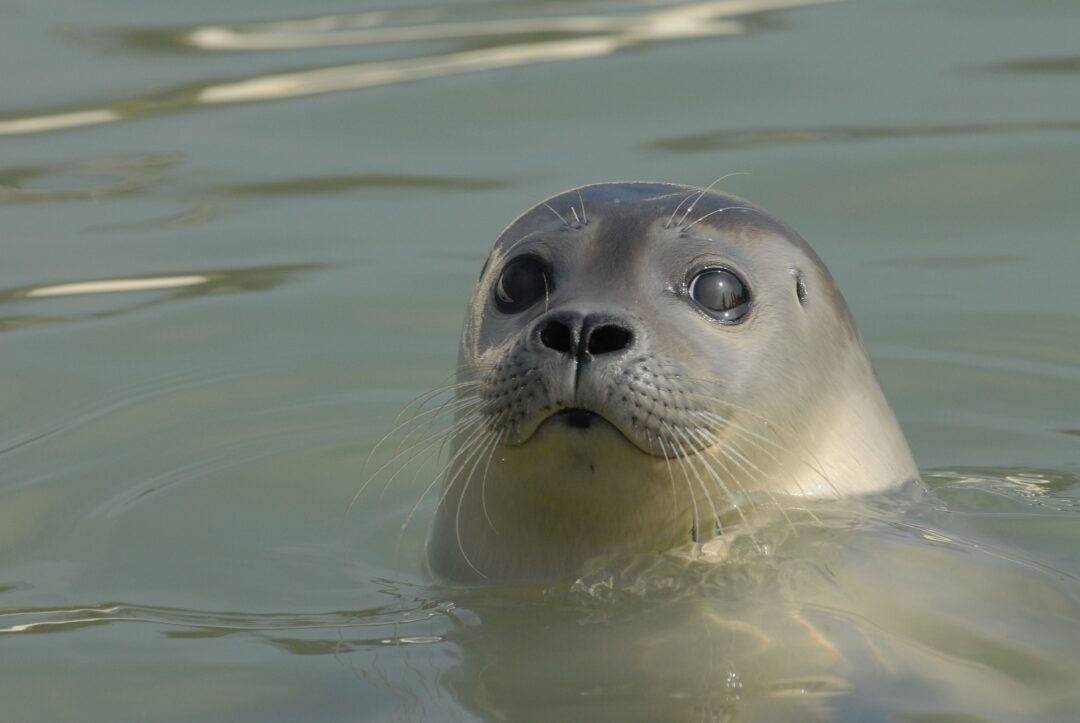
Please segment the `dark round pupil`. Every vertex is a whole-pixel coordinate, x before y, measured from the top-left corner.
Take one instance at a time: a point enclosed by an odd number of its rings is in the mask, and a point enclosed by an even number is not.
[[[747,311],[748,295],[745,287],[740,279],[731,272],[721,269],[710,269],[700,273],[691,281],[690,296],[699,305],[724,320],[732,321],[742,316]]]
[[[550,293],[551,285],[548,278],[546,266],[539,258],[526,256],[512,260],[503,270],[494,288],[494,297],[497,307],[505,313],[516,313],[522,311]]]

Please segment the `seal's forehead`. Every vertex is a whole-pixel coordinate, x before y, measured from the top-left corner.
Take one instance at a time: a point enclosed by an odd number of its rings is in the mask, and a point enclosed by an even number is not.
[[[654,219],[666,210],[670,214],[680,202],[698,189],[670,184],[643,182],[624,182],[595,184],[584,186],[559,193],[542,201],[520,216],[511,226],[557,226],[564,223],[571,226],[585,225],[603,219],[610,221],[640,219]]]
[[[598,234],[594,239],[615,237],[624,238],[646,231],[659,221],[676,236],[683,230],[704,234],[708,228],[727,228],[752,229],[786,240],[810,258],[820,263],[813,251],[796,232],[762,209],[738,197],[711,190],[673,184],[650,182],[619,182],[587,185],[557,194],[541,202],[520,216],[505,230],[497,245],[503,249],[533,234],[545,231],[593,229]]]
[[[698,193],[701,189],[672,184],[649,182],[596,183],[565,191],[552,197],[547,201],[584,201],[601,206],[633,206],[648,208],[674,207],[681,200],[691,194]]]

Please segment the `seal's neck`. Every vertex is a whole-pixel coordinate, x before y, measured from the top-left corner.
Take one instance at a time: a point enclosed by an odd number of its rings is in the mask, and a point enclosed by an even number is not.
[[[693,523],[692,504],[683,481],[674,484],[668,461],[643,453],[612,429],[583,434],[571,429],[538,436],[525,445],[498,449],[487,469],[474,475],[468,484],[456,483],[447,490],[437,511],[428,544],[428,559],[434,573],[460,581],[551,581],[578,575],[612,556],[670,549],[689,540]]]
[[[459,581],[552,581],[582,574],[614,556],[668,550],[690,541],[695,522],[704,525],[733,502],[732,494],[763,492],[782,506],[783,496],[828,498],[885,491],[919,476],[910,451],[868,361],[845,369],[845,383],[822,391],[822,396],[803,398],[809,410],[787,409],[789,422],[777,424],[771,441],[758,431],[744,434],[694,456],[669,460],[642,452],[611,427],[593,430],[543,429],[522,446],[497,448],[484,465],[464,454],[463,469],[451,467],[428,542],[428,559],[434,573]]]
[[[920,475],[896,418],[868,362],[850,370],[845,384],[830,391],[828,403],[818,399],[818,411],[806,420],[793,442],[786,461],[789,483],[780,488],[788,495],[833,498],[889,491]]]

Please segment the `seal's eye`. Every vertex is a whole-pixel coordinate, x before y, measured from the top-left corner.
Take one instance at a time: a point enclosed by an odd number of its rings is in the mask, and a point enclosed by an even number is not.
[[[722,321],[734,323],[740,321],[749,309],[750,298],[748,289],[741,279],[732,272],[721,268],[709,268],[698,272],[689,283],[688,291],[692,300],[708,314]]]
[[[499,311],[508,314],[520,313],[550,293],[554,287],[547,264],[540,258],[530,255],[524,255],[512,259],[503,269],[493,291],[494,302]]]

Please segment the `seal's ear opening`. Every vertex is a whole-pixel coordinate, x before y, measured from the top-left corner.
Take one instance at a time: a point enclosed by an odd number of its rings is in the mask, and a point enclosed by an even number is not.
[[[806,306],[807,302],[807,289],[801,272],[797,271],[795,272],[796,290],[797,298],[802,306]]]

